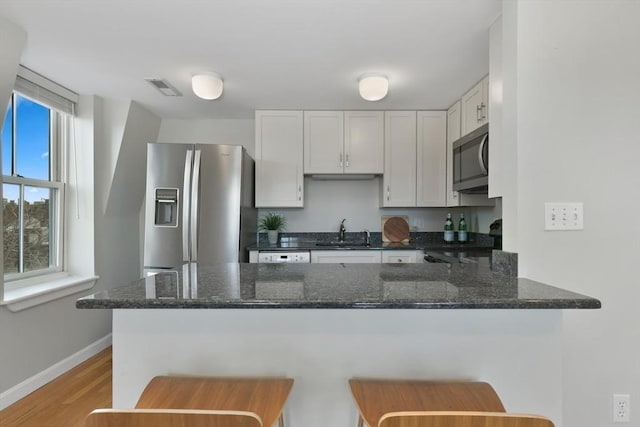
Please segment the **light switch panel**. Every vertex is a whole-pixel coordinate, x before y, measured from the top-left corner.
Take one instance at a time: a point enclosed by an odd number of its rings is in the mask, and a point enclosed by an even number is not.
[[[584,230],[583,203],[545,203],[545,230],[553,231],[564,230]]]

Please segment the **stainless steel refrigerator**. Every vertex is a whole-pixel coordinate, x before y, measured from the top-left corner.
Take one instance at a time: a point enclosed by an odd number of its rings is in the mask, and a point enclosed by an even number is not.
[[[188,262],[207,264],[222,262],[248,262],[248,247],[256,242],[257,211],[254,207],[254,162],[241,146],[223,145],[152,143],[147,145],[147,162],[144,261],[145,272],[176,267]]]

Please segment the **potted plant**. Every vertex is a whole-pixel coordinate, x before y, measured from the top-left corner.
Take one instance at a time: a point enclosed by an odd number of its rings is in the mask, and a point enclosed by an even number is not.
[[[272,213],[268,213],[260,219],[258,224],[259,230],[266,230],[268,235],[268,239],[270,244],[276,244],[278,240],[278,233],[286,228],[286,220],[284,216],[277,214]]]

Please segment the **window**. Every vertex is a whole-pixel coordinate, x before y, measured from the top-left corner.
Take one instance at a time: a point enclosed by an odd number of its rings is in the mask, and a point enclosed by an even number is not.
[[[63,267],[62,253],[62,236],[64,189],[60,165],[62,141],[65,135],[67,115],[14,91],[10,101],[2,130],[3,217],[4,272],[5,282],[18,279],[60,271]]]
[[[2,145],[3,207],[4,226],[2,238],[4,249],[4,283],[0,282],[0,305],[13,312],[22,310],[92,288],[98,277],[94,274],[93,250],[87,257],[81,247],[85,244],[93,246],[93,211],[89,209],[81,213],[78,206],[84,195],[91,196],[91,188],[84,188],[80,195],[78,183],[84,180],[92,180],[93,169],[91,160],[81,168],[76,168],[78,153],[73,129],[76,124],[74,113],[80,97],[74,92],[20,65],[6,115],[0,119]],[[93,129],[93,121],[81,119],[83,129]],[[92,155],[92,148],[90,144],[79,151],[82,155]],[[67,161],[73,167],[67,170]],[[93,113],[85,110],[91,118]],[[71,209],[75,214],[67,215]]]

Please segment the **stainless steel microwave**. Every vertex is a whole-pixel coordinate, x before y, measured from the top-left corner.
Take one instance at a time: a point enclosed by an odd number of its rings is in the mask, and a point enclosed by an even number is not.
[[[489,143],[488,124],[486,124],[461,138],[453,143],[453,190],[467,193],[486,194],[488,191],[488,157]]]

